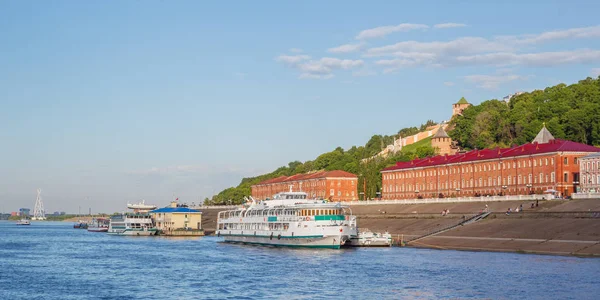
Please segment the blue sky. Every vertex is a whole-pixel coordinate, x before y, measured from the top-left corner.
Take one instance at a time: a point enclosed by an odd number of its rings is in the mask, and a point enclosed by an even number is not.
[[[293,160],[306,161],[338,146],[346,148],[363,144],[374,134],[391,134],[406,126],[417,126],[429,119],[440,121],[450,118],[452,104],[464,95],[472,103],[561,83],[569,83],[600,74],[600,4],[591,2],[517,1],[388,2],[314,1],[289,2],[123,1],[2,1],[0,5],[0,211],[10,211],[34,205],[36,190],[40,186],[47,211],[82,211],[109,212],[123,210],[125,203],[141,199],[164,206],[174,194],[189,203],[238,184],[242,177],[268,172]]]

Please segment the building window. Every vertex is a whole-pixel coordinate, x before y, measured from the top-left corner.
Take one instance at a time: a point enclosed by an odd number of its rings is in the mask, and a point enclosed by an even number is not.
[[[334,189],[330,189],[330,196],[334,196],[335,194]]]
[[[576,156],[574,159],[574,164],[577,164],[578,160],[578,159]]]
[[[544,182],[543,178],[543,174],[541,172],[539,175],[539,182],[542,183]]]
[[[342,194],[342,192],[340,191],[338,191],[338,196],[341,196]]]
[[[545,163],[546,167],[548,164],[548,160],[549,159],[545,158]]]
[[[528,183],[531,184],[532,182],[532,174],[529,174],[528,177]]]
[[[534,167],[538,166],[537,165],[537,163],[535,159],[533,162]]]
[[[564,178],[563,179],[565,180],[563,180],[566,184],[568,181],[568,173],[564,173]]]
[[[566,156],[564,159],[564,165],[568,165],[568,159]]]
[[[554,183],[555,181],[555,173],[553,172],[551,172],[551,182]]]

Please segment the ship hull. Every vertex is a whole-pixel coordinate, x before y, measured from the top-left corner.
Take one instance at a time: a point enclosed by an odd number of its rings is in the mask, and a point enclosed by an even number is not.
[[[144,230],[139,230],[128,229],[124,230],[111,230],[107,231],[107,234],[111,235],[126,236],[153,236],[158,234],[158,232],[156,229]]]
[[[88,230],[90,232],[107,232],[108,230],[108,228],[107,227],[99,228],[89,227]]]
[[[284,247],[307,248],[321,248],[338,249],[346,243],[347,238],[343,236],[314,236],[296,237],[288,236],[290,237],[265,236],[243,235],[220,235],[224,238],[224,242],[233,243],[250,244],[268,246]]]
[[[393,244],[392,243],[391,239],[385,238],[375,238],[371,239],[351,238],[350,241],[349,246],[356,247],[389,247]]]

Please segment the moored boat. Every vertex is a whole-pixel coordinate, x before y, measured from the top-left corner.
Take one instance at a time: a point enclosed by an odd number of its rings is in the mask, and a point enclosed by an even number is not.
[[[367,229],[359,230],[359,231],[357,236],[350,239],[350,246],[357,247],[387,247],[392,246],[392,236],[388,232],[382,233],[374,233]]]
[[[19,220],[16,224],[17,225],[31,225],[30,220],[25,218],[23,218]]]
[[[273,200],[257,201],[251,198],[248,204],[237,209],[219,212],[217,222],[217,235],[224,237],[225,242],[292,247],[325,248],[338,249],[348,243],[351,238],[357,235],[356,217],[352,215],[351,209],[347,206],[325,200],[307,199],[307,194],[303,192],[290,192],[276,194]]]
[[[78,221],[78,222],[74,224],[73,228],[78,229],[87,229],[88,227],[88,223],[84,221],[80,221],[82,220]]]
[[[138,236],[146,236],[157,235],[158,231],[149,213],[125,213],[124,214],[114,215],[110,218],[110,222],[109,227],[107,233],[111,235]]]
[[[86,229],[90,232],[107,232],[109,228],[110,219],[102,218],[97,218],[92,220],[92,224]]]
[[[134,212],[145,212],[153,210],[157,208],[157,206],[155,205],[151,205],[147,204],[146,205],[144,200],[142,200],[142,201],[136,204],[132,204],[128,203],[127,206],[127,208],[134,210]]]

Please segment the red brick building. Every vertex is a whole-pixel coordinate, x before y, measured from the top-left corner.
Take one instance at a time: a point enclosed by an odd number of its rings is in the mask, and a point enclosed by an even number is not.
[[[547,190],[555,190],[564,196],[568,196],[576,190],[579,183],[579,167],[578,158],[600,151],[599,148],[575,142],[555,139],[544,126],[533,142],[515,147],[477,150],[449,155],[443,155],[415,160],[408,162],[399,162],[394,166],[382,170],[382,198],[387,199],[397,199],[475,196],[482,195],[524,195],[532,193],[541,193]]]
[[[288,177],[284,176],[264,181],[252,186],[252,197],[262,200],[273,197],[274,194],[286,191],[299,191],[306,192],[310,198],[331,199],[335,201],[350,201],[358,199],[357,188],[358,177],[351,173],[339,170],[332,171],[324,171],[313,173],[299,174]]]

